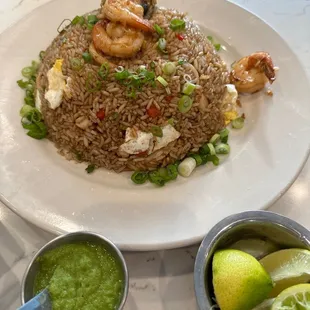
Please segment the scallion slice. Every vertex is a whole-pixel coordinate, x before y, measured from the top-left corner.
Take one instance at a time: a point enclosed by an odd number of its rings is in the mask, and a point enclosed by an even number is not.
[[[162,53],[167,54],[166,47],[167,47],[167,43],[166,39],[162,38],[161,37],[158,41],[158,48]]]
[[[235,119],[232,122],[232,127],[236,129],[242,129],[244,126],[244,119],[243,117],[239,117]]]
[[[192,83],[188,82],[187,81],[184,85],[183,90],[182,92],[186,95],[190,96],[194,91],[196,89],[196,85]]]
[[[184,20],[176,18],[175,18],[171,20],[170,25],[170,29],[172,29],[174,31],[180,31],[184,30],[186,25]]]
[[[229,130],[227,128],[223,128],[225,129],[222,129],[219,133],[221,140],[222,141],[220,142],[227,143],[229,135]]]
[[[178,108],[181,113],[185,113],[189,112],[192,107],[193,101],[189,96],[185,95],[179,100],[178,104]]]
[[[77,16],[72,20],[71,24],[73,25],[77,25],[78,24],[83,25],[85,22],[85,20],[83,16]]]
[[[132,174],[131,179],[135,184],[139,184],[140,185],[146,183],[146,182],[148,179],[148,173],[146,172],[137,171]]]
[[[71,66],[73,70],[78,71],[82,69],[83,65],[82,61],[78,58],[71,58],[70,61]]]
[[[97,167],[95,167],[97,166],[93,164],[89,164],[85,170],[88,174],[90,174],[94,172]]]
[[[159,36],[163,36],[165,32],[164,31],[159,25],[155,24],[154,27],[154,28],[156,32]]]
[[[87,18],[88,24],[94,25],[99,21],[96,15],[89,15]]]
[[[230,146],[227,144],[221,143],[215,146],[215,150],[216,154],[221,154],[226,155],[230,153]]]
[[[169,86],[168,85],[168,83],[163,77],[159,76],[158,76],[156,80],[165,87]]]
[[[152,134],[157,137],[163,137],[163,131],[161,127],[157,126],[152,126],[150,131],[151,131]]]
[[[98,72],[98,74],[101,78],[101,79],[105,80],[109,73],[109,64],[107,63],[103,63],[100,68]]]
[[[197,167],[198,166],[202,165],[203,161],[201,156],[198,154],[191,154],[190,157],[194,158],[196,162]]]
[[[220,134],[214,134],[210,140],[209,142],[213,144],[215,144],[219,142],[221,138]]]
[[[166,181],[160,176],[157,170],[149,172],[148,176],[151,183],[155,184],[161,187],[165,185]]]
[[[163,71],[166,75],[170,75],[170,76],[175,74],[176,70],[176,67],[174,63],[172,62],[169,62],[165,63],[163,67]]]
[[[92,61],[92,57],[90,53],[86,52],[85,51],[82,55],[83,58],[85,62],[90,63]]]
[[[212,143],[208,143],[207,145],[209,149],[209,154],[212,155],[216,155],[216,152],[213,144]]]
[[[178,167],[178,171],[181,176],[185,177],[189,177],[196,167],[196,160],[193,158],[189,157],[182,161]]]

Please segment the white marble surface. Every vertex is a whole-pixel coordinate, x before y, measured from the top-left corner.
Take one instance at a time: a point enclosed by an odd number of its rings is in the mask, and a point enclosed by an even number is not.
[[[197,309],[194,293],[193,282],[193,272],[194,260],[198,245],[188,248],[169,251],[142,253],[125,253],[131,278],[129,296],[125,309],[130,310],[144,309],[161,310]],[[0,310],[14,310],[20,305],[19,298],[21,278],[25,269],[33,254],[44,244],[54,236],[44,232],[21,219],[0,203]],[[265,20],[284,37],[298,56],[310,79],[310,0],[234,0],[234,2],[243,6]],[[276,203],[269,210],[286,215],[299,222],[310,229],[310,162],[309,160],[301,174],[289,191]],[[0,33],[34,9],[50,0],[0,0]]]

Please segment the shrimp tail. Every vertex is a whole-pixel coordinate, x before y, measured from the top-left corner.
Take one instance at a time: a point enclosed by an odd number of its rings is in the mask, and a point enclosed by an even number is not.
[[[151,23],[147,20],[140,18],[134,14],[130,14],[132,15],[132,19],[131,19],[127,21],[127,25],[128,25],[134,28],[139,29],[145,32],[150,32],[150,33],[154,32],[154,28]]]
[[[251,68],[259,67],[264,73],[268,79],[271,84],[276,80],[275,73],[275,71],[272,59],[269,53],[263,52],[257,52],[249,56],[248,61],[248,70],[253,69]]]

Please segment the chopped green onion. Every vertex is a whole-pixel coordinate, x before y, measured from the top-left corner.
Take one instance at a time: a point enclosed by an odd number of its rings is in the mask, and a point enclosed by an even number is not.
[[[178,170],[176,165],[169,165],[166,167],[168,175],[170,180],[175,180],[177,178],[178,174]]]
[[[78,58],[71,58],[70,61],[71,66],[73,70],[78,71],[82,69],[83,65],[82,61]]]
[[[137,97],[136,92],[136,88],[135,90],[134,86],[130,85],[128,87],[127,97],[135,99]]]
[[[95,16],[97,15],[89,15],[87,18],[88,24],[94,25],[99,21],[97,17]]]
[[[180,31],[184,30],[186,25],[184,20],[176,18],[175,18],[171,20],[170,25],[170,29],[172,29],[174,31]]]
[[[169,174],[168,175],[168,170],[165,168],[162,167],[158,169],[158,175],[164,179],[165,181],[169,181],[171,180]]]
[[[148,179],[148,174],[147,172],[143,172],[137,171],[132,174],[131,179],[135,184],[144,184]]]
[[[109,72],[109,64],[107,63],[103,63],[100,68],[98,73],[100,77],[104,80],[108,76]]]
[[[158,76],[156,80],[165,87],[169,86],[168,85],[168,82],[163,78],[160,76]]]
[[[194,158],[196,162],[196,165],[199,166],[203,164],[203,162],[202,157],[198,154],[191,154],[190,157]]]
[[[71,24],[73,25],[77,25],[78,24],[83,25],[85,22],[85,20],[83,16],[77,16],[72,20]]]
[[[181,176],[185,177],[189,177],[196,167],[196,161],[194,158],[188,157],[182,161],[178,167],[178,171]]]
[[[22,75],[26,78],[31,78],[31,77],[34,73],[33,67],[26,67],[22,69]]]
[[[156,66],[156,64],[153,60],[150,64],[151,69],[153,69],[154,70]]]
[[[23,128],[28,130],[27,135],[33,138],[38,139],[42,139],[46,137],[47,133],[47,129],[45,125],[41,120],[42,120],[42,116],[40,112],[35,108],[32,107],[28,108],[25,106],[21,109],[20,114],[22,117],[21,121]]]
[[[82,55],[83,58],[85,62],[90,63],[92,61],[92,57],[90,53],[86,52],[85,51]]]
[[[239,117],[235,119],[232,122],[232,127],[236,129],[242,129],[244,126],[244,119],[243,117]]]
[[[214,41],[214,40],[212,36],[207,36],[207,38],[212,44]]]
[[[177,167],[180,165],[181,161],[182,160],[177,160],[173,165]]]
[[[222,143],[226,143],[227,145],[229,136],[225,136],[227,137],[223,137],[221,140]]]
[[[188,95],[188,96],[192,94],[196,88],[196,85],[190,82],[186,82],[184,85],[183,90],[182,92],[186,95]]]
[[[186,112],[190,111],[191,107],[192,107],[193,101],[189,96],[185,95],[179,100],[178,104],[178,108],[181,113],[188,113]]]
[[[122,70],[124,71],[116,72],[115,75],[115,79],[118,81],[126,80],[129,76],[131,76],[130,72],[127,70]]]
[[[163,68],[163,72],[167,75],[174,75],[176,71],[176,67],[174,63],[172,62],[168,62],[164,64]]]
[[[212,143],[208,143],[207,145],[209,149],[209,154],[211,155],[215,155],[216,153],[214,146]]]
[[[86,88],[88,92],[94,92],[99,91],[102,87],[102,83],[98,80],[97,76],[93,73],[89,72],[86,81]],[[95,86],[92,85],[96,84],[95,85]]]
[[[152,134],[157,137],[163,137],[163,131],[161,127],[157,126],[152,126],[150,131],[151,131]]]
[[[18,80],[17,83],[20,88],[25,89],[26,89],[29,84],[29,81]]]
[[[76,158],[78,161],[82,161],[83,157],[81,152],[75,151],[74,153],[76,157]]]
[[[176,125],[175,124],[175,119],[173,118],[169,118],[171,119],[168,119],[167,123],[172,126]]]
[[[220,134],[214,134],[210,140],[209,142],[213,144],[215,144],[219,142],[221,138]]]
[[[216,51],[220,51],[221,47],[221,44],[217,43],[215,43],[214,38],[211,36],[207,36],[207,38],[212,44],[216,50]]]
[[[42,62],[44,58],[46,53],[45,51],[40,51],[39,56],[39,57]]]
[[[58,27],[57,30],[58,33],[60,34],[66,31],[70,25],[72,21],[69,19],[64,19]]]
[[[200,154],[202,161],[202,165],[206,164],[208,161],[208,156],[210,155],[204,154]]]
[[[159,25],[155,24],[154,27],[155,30],[159,36],[163,36],[165,32],[164,31]]]
[[[218,166],[219,164],[219,158],[215,155],[206,155],[206,158],[208,162],[212,162],[215,166]]]
[[[179,61],[178,59],[178,65],[183,65],[186,61],[184,59],[180,59]]]
[[[25,106],[24,104],[20,111],[20,116],[23,117],[31,112],[31,111],[35,108],[30,106],[30,105],[25,104]]]
[[[166,39],[162,38],[161,37],[158,41],[158,45],[157,43],[158,48],[162,53],[167,54],[166,47],[167,47],[167,43]]]
[[[96,165],[93,164],[89,164],[85,170],[88,174],[89,174],[93,173],[96,168],[97,168]]]
[[[213,47],[217,50],[215,51],[220,51],[221,47],[221,44],[217,43],[213,45],[215,46]]]
[[[221,154],[226,155],[230,153],[230,146],[227,144],[221,143],[215,146],[215,150],[216,154]]]
[[[210,155],[208,154],[214,155],[216,154],[214,146],[212,143],[207,143],[203,145],[199,150],[200,155]]]
[[[155,184],[161,187],[165,185],[166,181],[159,175],[158,171],[153,171],[149,172],[148,176],[151,183]]]
[[[222,129],[219,133],[221,140],[221,142],[226,143],[227,143],[229,134],[229,130],[227,128],[223,128],[225,129]],[[225,142],[222,140],[226,140]]]
[[[30,106],[33,107],[35,106],[35,99],[32,97],[28,96],[24,98],[24,100],[25,104]]]

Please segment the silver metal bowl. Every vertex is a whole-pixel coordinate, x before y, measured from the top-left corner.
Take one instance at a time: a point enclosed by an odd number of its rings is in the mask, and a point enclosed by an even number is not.
[[[266,211],[249,211],[230,216],[221,221],[213,227],[204,239],[198,251],[195,263],[194,276],[196,298],[200,310],[209,310],[214,303],[212,299],[214,297],[212,281],[212,261],[214,252],[219,249],[228,247],[233,243],[241,239],[250,238],[256,238],[267,239],[275,243],[281,248],[310,248],[310,231],[294,221],[280,215]]]
[[[105,246],[120,263],[121,264],[124,280],[124,288],[122,293],[122,297],[120,305],[118,309],[121,310],[124,306],[127,298],[128,292],[129,281],[128,272],[125,260],[122,254],[118,248],[109,240],[98,234],[89,232],[81,232],[76,232],[63,235],[56,238],[52,240],[42,247],[36,254],[33,258],[25,272],[22,282],[21,287],[21,301],[22,305],[34,297],[34,283],[35,277],[39,269],[39,265],[36,259],[41,256],[45,253],[62,245],[77,242],[81,242],[85,241],[97,244],[101,244]]]

